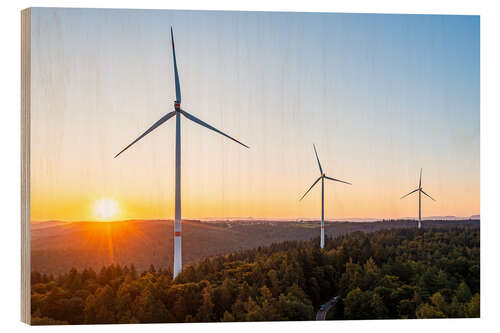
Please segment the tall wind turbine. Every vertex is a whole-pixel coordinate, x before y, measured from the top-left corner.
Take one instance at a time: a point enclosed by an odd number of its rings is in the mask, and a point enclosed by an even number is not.
[[[171,27],[171,35],[173,58],[176,100],[174,102],[174,111],[168,113],[162,117],[136,139],[116,155],[115,158],[158,127],[174,116],[176,120],[175,164],[175,215],[174,238],[174,258],[173,277],[175,278],[182,270],[182,243],[181,198],[181,114],[190,120],[200,125],[218,133],[238,143],[247,148],[248,146],[226,134],[185,111],[181,107],[181,92],[175,52],[173,30]]]
[[[421,195],[422,193],[434,201],[437,201],[425,192],[424,193],[421,180],[422,178],[422,168],[420,171],[420,175],[418,188],[403,196],[399,199],[402,199],[408,196],[413,193],[418,191],[419,193],[419,212],[418,229],[421,229]]]
[[[321,234],[320,247],[324,249],[324,192],[324,180],[326,179],[347,184],[352,185],[351,183],[347,182],[337,179],[329,177],[324,173],[318,157],[316,149],[314,143],[313,146],[318,165],[319,167],[320,175],[316,180],[306,192],[300,199],[299,201],[301,201],[318,182],[320,179],[321,181],[321,201],[322,205],[321,212]]]

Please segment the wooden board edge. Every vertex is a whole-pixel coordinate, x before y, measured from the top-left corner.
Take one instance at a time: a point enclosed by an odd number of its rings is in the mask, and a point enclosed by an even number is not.
[[[21,321],[27,324],[31,324],[31,300],[30,277],[31,273],[30,256],[30,157],[30,124],[31,68],[31,7],[21,11]]]

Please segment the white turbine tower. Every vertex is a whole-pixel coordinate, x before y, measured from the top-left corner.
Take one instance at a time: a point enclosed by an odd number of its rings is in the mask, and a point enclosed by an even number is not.
[[[321,234],[320,247],[324,249],[324,192],[324,180],[326,179],[352,185],[351,183],[347,182],[337,179],[329,177],[324,173],[318,157],[316,149],[314,143],[313,146],[320,172],[320,176],[317,179],[300,199],[299,201],[301,201],[318,182],[321,178],[321,183],[322,187],[321,192],[321,202],[322,206],[321,211]]]
[[[200,125],[218,133],[242,145],[247,148],[249,147],[237,140],[206,123],[192,115],[181,109],[181,93],[178,73],[176,61],[175,49],[173,33],[173,29],[171,27],[171,35],[173,58],[175,85],[176,99],[174,103],[174,111],[168,113],[162,117],[147,130],[115,156],[115,158],[141,139],[148,134],[174,116],[176,117],[175,170],[175,215],[174,238],[174,258],[173,277],[175,278],[182,270],[182,243],[181,196],[181,129],[180,124],[181,118],[181,114],[190,120]]]
[[[436,201],[436,200],[426,193],[423,190],[421,179],[422,177],[422,168],[420,171],[420,175],[418,188],[403,196],[399,199],[402,199],[408,196],[413,193],[418,191],[419,193],[419,214],[418,225],[418,229],[421,229],[421,195],[422,193],[434,201]]]

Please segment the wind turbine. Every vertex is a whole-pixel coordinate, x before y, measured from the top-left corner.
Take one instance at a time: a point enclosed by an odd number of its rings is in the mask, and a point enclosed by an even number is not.
[[[322,206],[321,213],[321,234],[320,247],[324,249],[324,193],[324,180],[326,179],[351,185],[353,185],[351,183],[347,182],[337,179],[329,177],[324,173],[318,157],[316,149],[314,143],[313,146],[318,165],[319,167],[320,175],[316,180],[306,192],[300,199],[299,201],[301,201],[318,182],[320,179],[322,187],[321,192]]]
[[[175,278],[182,270],[182,243],[181,196],[181,114],[190,120],[200,125],[218,133],[238,143],[247,148],[248,146],[226,134],[185,111],[181,107],[181,92],[175,52],[174,40],[172,26],[171,28],[171,37],[173,57],[176,99],[174,102],[174,111],[168,113],[162,117],[136,139],[116,155],[115,158],[133,145],[147,135],[171,118],[175,115],[176,123],[175,162],[175,214],[174,237],[174,258],[173,277]]]
[[[420,171],[420,175],[418,188],[403,196],[399,199],[402,199],[408,196],[413,193],[418,191],[419,193],[419,212],[418,229],[421,229],[421,195],[422,193],[434,201],[437,201],[425,192],[424,193],[421,180],[422,176],[422,168]]]

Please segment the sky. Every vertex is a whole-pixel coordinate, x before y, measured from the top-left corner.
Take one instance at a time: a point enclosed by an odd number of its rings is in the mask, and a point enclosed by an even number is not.
[[[112,157],[172,109],[175,98],[170,30],[173,26],[182,95],[183,109],[250,146],[249,150],[184,118],[181,125],[182,149],[182,218],[251,218],[285,219],[320,218],[322,189],[318,185],[302,201],[298,200],[320,174],[311,145],[315,142],[324,171],[331,177],[353,182],[352,186],[331,182],[325,182],[325,215],[326,219],[417,217],[418,197],[399,198],[417,187],[420,168],[423,168],[423,189],[438,201],[423,199],[422,216],[468,216],[480,213],[479,141],[480,137],[479,54],[480,17],[474,16],[293,13],[37,8],[32,10],[31,103],[31,220],[96,220],[95,203],[106,198],[120,205],[115,218],[173,219],[174,213],[175,119],[170,120],[117,158]]]

